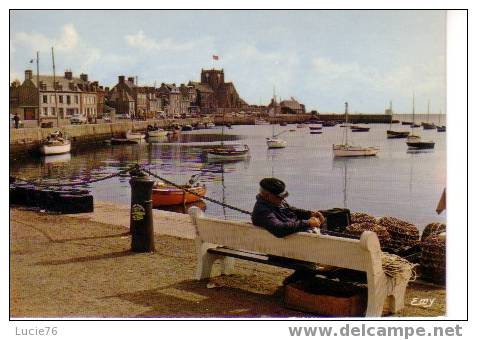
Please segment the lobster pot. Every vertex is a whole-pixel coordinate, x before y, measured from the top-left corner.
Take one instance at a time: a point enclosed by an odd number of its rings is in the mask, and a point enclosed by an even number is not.
[[[439,235],[435,235],[427,238],[422,244],[422,253],[420,263],[421,277],[429,281],[440,284],[444,284],[446,279],[446,249],[445,238],[440,237]]]
[[[409,223],[393,217],[383,217],[378,220],[378,224],[384,227],[388,232],[391,238],[390,244],[389,245],[394,248],[401,248],[412,247],[419,244],[419,232],[416,226]]]
[[[426,226],[422,234],[421,238],[421,242],[425,241],[428,237],[433,236],[439,235],[441,233],[446,231],[446,224],[440,223],[434,222],[436,223],[431,223]]]
[[[352,212],[351,215],[351,222],[352,224],[357,223],[361,223],[366,222],[370,223],[377,224],[377,219],[374,217],[366,213],[362,212]]]
[[[376,233],[379,240],[381,246],[386,245],[391,239],[390,235],[386,229],[382,226],[378,224],[369,222],[364,222],[360,223],[354,223],[346,227],[346,232],[352,235],[359,236],[365,231],[372,231]]]

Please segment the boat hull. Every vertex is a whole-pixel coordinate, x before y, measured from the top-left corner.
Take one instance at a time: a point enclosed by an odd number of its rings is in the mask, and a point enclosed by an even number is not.
[[[166,137],[168,133],[168,131],[162,130],[150,130],[152,131],[148,131],[147,134],[149,138]]]
[[[267,139],[267,145],[269,149],[273,149],[284,148],[287,146],[287,142],[283,140],[279,139]]]
[[[249,149],[246,144],[242,149],[238,149],[233,146],[227,147],[220,147],[208,150],[207,153],[207,158],[210,160],[236,160],[243,159],[249,156]]]
[[[436,126],[434,124],[422,123],[421,123],[424,130],[429,130],[436,129]]]
[[[190,192],[185,191],[178,188],[172,187],[158,188],[152,190],[152,201],[153,207],[169,206],[180,205],[197,202],[201,200],[205,196],[206,192],[206,188],[202,186],[197,187],[187,188]]]
[[[333,153],[335,157],[353,157],[372,156],[376,156],[379,150],[379,149],[372,147],[348,146],[350,145],[333,145]]]
[[[437,132],[446,132],[446,127],[444,126],[440,126],[442,127],[437,127]]]
[[[433,149],[435,144],[433,141],[409,141],[405,143],[407,144],[409,148],[416,149]]]
[[[68,141],[66,143],[59,145],[50,145],[44,144],[40,146],[40,153],[44,155],[55,155],[69,153],[71,150],[71,143],[72,142]]]
[[[406,131],[397,131],[387,130],[387,138],[391,139],[394,138],[406,138],[409,136],[410,132]]]
[[[136,133],[128,131],[126,134],[126,139],[129,140],[141,140],[146,138],[145,134],[140,133]]]

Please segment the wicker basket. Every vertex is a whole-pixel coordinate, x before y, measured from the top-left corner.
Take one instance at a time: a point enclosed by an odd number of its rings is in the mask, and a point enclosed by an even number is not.
[[[446,278],[446,245],[445,238],[443,238],[438,235],[427,237],[422,243],[422,252],[420,264],[421,277],[429,281],[440,284],[445,284]]]
[[[370,222],[364,222],[360,223],[354,223],[346,228],[346,232],[355,236],[359,236],[365,231],[372,231],[376,233],[378,238],[380,242],[381,247],[389,243],[390,239],[391,239],[390,235],[386,229],[382,226],[378,224]]]
[[[419,236],[419,232],[416,226],[405,221],[392,217],[383,217],[378,220],[378,224],[386,228],[391,238],[389,245],[394,248],[411,247],[416,245],[420,243]]]
[[[427,225],[424,230],[421,237],[421,242],[425,241],[428,237],[437,235],[441,233],[446,231],[446,224],[434,222]]]
[[[367,299],[366,289],[352,285],[324,279],[314,278],[313,280],[293,283],[285,287],[284,300],[285,304],[288,308],[305,312],[326,316],[342,317],[361,316],[365,315]]]
[[[370,223],[377,223],[377,219],[374,217],[366,213],[362,212],[352,212],[351,215],[351,222],[352,224],[357,223],[369,222]]]

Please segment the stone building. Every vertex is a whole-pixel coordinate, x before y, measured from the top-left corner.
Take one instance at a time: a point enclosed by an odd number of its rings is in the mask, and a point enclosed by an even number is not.
[[[162,106],[167,116],[181,115],[183,112],[181,111],[182,105],[182,95],[180,91],[179,87],[177,87],[175,83],[171,84],[162,83],[160,88],[156,91],[159,93],[159,97],[161,98]]]
[[[302,114],[306,113],[305,106],[306,105],[299,103],[294,97],[290,97],[292,98],[288,100],[283,100],[276,104],[276,108],[274,110],[274,102],[275,104],[273,97],[268,107],[268,113],[273,115],[276,111],[277,114]]]
[[[126,81],[125,76],[121,75],[118,78],[118,83],[108,92],[108,105],[112,107],[120,114],[129,114],[136,117],[146,118],[148,110],[148,106],[147,93],[139,88],[135,83],[134,77],[128,77]]]
[[[225,77],[223,69],[218,70],[214,69],[205,70],[201,69],[201,82],[189,82],[188,86],[192,86],[196,90],[197,96],[197,104],[201,111],[201,113],[211,113],[221,111],[228,111],[241,109],[247,105],[247,103],[241,99],[232,82],[225,82]]]
[[[89,82],[87,74],[81,74],[79,78],[73,77],[72,71],[65,71],[64,76],[39,75],[39,77],[33,75],[32,70],[25,70],[25,81],[15,88],[16,100],[16,106],[15,111],[19,114],[21,119],[26,121],[33,120],[47,121],[59,118],[62,119],[67,119],[75,114],[79,114],[85,117],[95,117],[98,112],[98,92],[99,88],[97,83]]]

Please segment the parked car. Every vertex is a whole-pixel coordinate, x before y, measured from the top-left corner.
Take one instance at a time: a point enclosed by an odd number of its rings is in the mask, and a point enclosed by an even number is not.
[[[111,123],[112,121],[112,120],[111,116],[107,115],[103,115],[102,119],[103,121],[103,122],[107,123]]]
[[[85,124],[87,122],[87,118],[85,116],[78,114],[74,114],[74,115],[70,117],[70,123],[73,124]]]
[[[131,117],[132,116],[128,113],[119,113],[121,114],[116,114],[116,119],[130,119]]]

